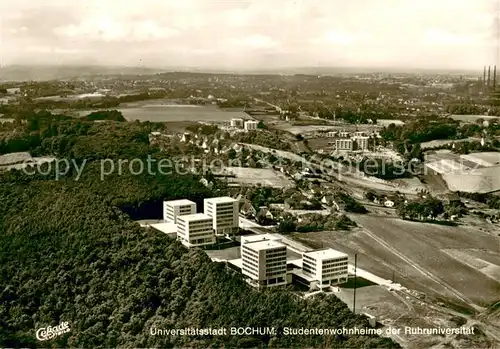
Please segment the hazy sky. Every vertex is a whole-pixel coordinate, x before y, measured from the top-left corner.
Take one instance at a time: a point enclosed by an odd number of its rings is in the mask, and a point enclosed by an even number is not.
[[[49,63],[79,63],[125,65],[132,66],[226,68],[255,68],[301,66],[382,66],[436,68],[475,68],[481,71],[484,64],[496,64],[496,0],[233,0],[133,0],[0,0],[0,49],[4,64]]]

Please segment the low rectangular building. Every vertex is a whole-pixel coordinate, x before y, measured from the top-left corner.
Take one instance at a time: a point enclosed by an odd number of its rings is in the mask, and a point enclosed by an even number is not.
[[[313,278],[318,281],[318,287],[326,287],[331,285],[344,283],[348,281],[348,255],[344,253],[331,249],[327,249],[323,250],[313,251],[303,253],[303,264],[302,266],[304,274]]]
[[[214,244],[216,241],[215,235],[213,229],[212,217],[201,213],[194,214],[179,216],[177,218],[177,239],[185,246],[190,248],[194,247],[210,245]]]
[[[261,288],[287,285],[287,248],[285,244],[271,237],[264,237],[257,241],[253,240],[242,241],[241,249],[242,273],[247,277],[250,284],[255,287]]]
[[[163,202],[163,218],[164,222],[169,223],[177,223],[177,217],[183,215],[187,215],[196,213],[196,203],[185,199],[180,200],[166,201]]]

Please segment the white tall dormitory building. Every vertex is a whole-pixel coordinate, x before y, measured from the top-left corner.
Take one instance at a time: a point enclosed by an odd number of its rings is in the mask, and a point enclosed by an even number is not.
[[[204,199],[204,213],[213,218],[213,228],[216,235],[227,235],[237,233],[239,226],[239,200],[229,197],[217,197],[215,198]]]
[[[332,249],[325,249],[327,250],[312,251],[303,253],[303,270],[304,274],[315,279],[318,283],[319,288],[342,283],[349,281],[348,280],[348,255]]]
[[[194,247],[214,244],[216,240],[213,229],[212,221],[212,217],[201,213],[194,214],[179,216],[177,218],[177,239],[185,246],[189,248]]]
[[[260,122],[253,120],[248,120],[244,122],[244,129],[248,131],[252,130],[256,130],[258,127],[258,123]]]
[[[240,128],[244,127],[244,120],[240,118],[234,118],[232,119],[231,120],[231,127]]]
[[[268,234],[245,237],[241,238],[241,257],[242,273],[249,278],[248,280],[251,285],[259,288],[266,287],[281,286],[287,284],[287,247],[279,239]]]
[[[163,218],[164,222],[169,223],[177,223],[177,217],[179,216],[192,214],[196,213],[196,203],[186,199],[180,199],[182,200],[164,201],[163,204]]]

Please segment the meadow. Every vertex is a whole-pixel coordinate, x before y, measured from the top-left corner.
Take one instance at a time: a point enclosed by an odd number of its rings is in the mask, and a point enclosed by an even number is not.
[[[133,105],[117,108],[123,115],[127,121],[133,121],[138,120],[142,122],[146,121],[155,122],[168,122],[191,121],[214,122],[227,122],[234,118],[238,118],[253,119],[247,114],[240,111],[228,111],[221,109],[216,106],[181,105],[169,104],[152,104]],[[89,114],[92,111],[86,110],[79,113],[82,116]]]

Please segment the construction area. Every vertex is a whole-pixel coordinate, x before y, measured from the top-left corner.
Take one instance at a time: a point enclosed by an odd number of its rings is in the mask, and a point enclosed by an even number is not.
[[[425,164],[427,173],[441,176],[448,186],[449,190],[454,191],[482,193],[488,193],[500,191],[500,153],[496,152],[485,152],[462,155],[455,154],[447,150],[442,150],[427,155]]]

